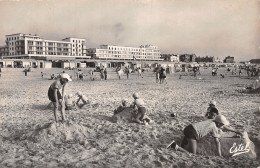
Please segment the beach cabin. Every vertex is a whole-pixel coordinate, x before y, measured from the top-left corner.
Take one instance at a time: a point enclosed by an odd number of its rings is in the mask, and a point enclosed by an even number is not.
[[[48,61],[45,61],[43,67],[44,68],[52,68],[52,62]]]
[[[76,64],[75,62],[62,62],[61,67],[65,69],[72,69],[76,67],[75,63]]]

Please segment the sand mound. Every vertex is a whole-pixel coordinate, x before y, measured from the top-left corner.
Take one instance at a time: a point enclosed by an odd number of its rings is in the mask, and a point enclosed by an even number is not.
[[[227,157],[236,157],[251,158],[256,158],[256,154],[255,147],[254,143],[249,139],[248,135],[245,131],[243,137],[239,138],[233,133],[224,133],[220,139],[221,148],[222,156]],[[216,143],[214,138],[208,136],[201,139],[198,144],[198,153],[201,154],[209,156],[216,156],[218,155]]]
[[[65,143],[79,143],[83,145],[84,145],[87,139],[91,138],[91,133],[90,133],[88,128],[79,124],[75,123],[71,121],[67,121],[63,123],[49,123],[42,125],[37,125],[33,131],[26,134],[26,139],[32,141],[36,143],[45,144],[52,144],[50,145]]]
[[[241,93],[255,94],[259,94],[260,92],[260,87],[259,87],[255,89],[248,89],[244,88],[239,90],[236,90]]]
[[[260,87],[259,87],[255,89],[248,90],[247,93],[252,94],[256,94],[260,93]]]
[[[128,122],[133,122],[133,121],[135,118],[136,114],[133,109],[134,108],[128,107],[122,111],[121,112],[114,115],[113,114],[113,119],[117,122],[125,122],[130,123]]]

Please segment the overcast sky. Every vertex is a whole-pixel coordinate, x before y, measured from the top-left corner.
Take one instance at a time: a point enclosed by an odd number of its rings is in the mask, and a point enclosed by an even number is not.
[[[5,35],[17,33],[36,34],[45,39],[56,40],[60,40],[66,37],[72,37],[85,38],[87,41],[87,48],[98,47],[102,44],[137,47],[141,45],[150,44],[158,46],[162,53],[171,53],[175,54],[194,53],[198,56],[214,56],[222,59],[228,56],[234,56],[236,61],[244,61],[260,57],[260,0],[70,0],[43,0],[39,1],[27,0],[0,0],[0,44],[4,46]]]

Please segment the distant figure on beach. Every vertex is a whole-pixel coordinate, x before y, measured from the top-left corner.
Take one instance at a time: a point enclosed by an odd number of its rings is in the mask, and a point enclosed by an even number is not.
[[[197,71],[198,71],[197,67],[193,67],[194,78],[195,77],[197,76]]]
[[[222,74],[219,75],[223,78],[226,77]]]
[[[84,75],[82,71],[79,71],[78,76],[79,80],[83,80]]]
[[[129,75],[130,71],[128,67],[125,67],[125,74],[127,75],[127,79],[129,79]]]
[[[77,110],[75,101],[71,98],[73,98],[73,95],[71,94],[67,95],[66,94],[64,98],[65,100],[65,110]]]
[[[123,110],[127,108],[127,101],[126,100],[122,100],[121,104],[118,108],[114,110],[114,115],[119,113],[123,111]]]
[[[240,78],[242,73],[241,68],[239,70],[239,78]]]
[[[51,74],[50,79],[51,80],[55,79],[56,78],[54,74]]]
[[[212,76],[217,76],[217,68],[212,68]]]
[[[250,71],[251,73],[250,67],[247,67],[246,71],[247,69],[247,74],[249,78],[250,76]]]
[[[121,77],[123,74],[124,73],[122,69],[120,68],[117,72],[119,80],[121,79]]]
[[[61,78],[55,81],[51,84],[49,88],[48,93],[49,100],[51,100],[54,106],[54,115],[56,123],[57,121],[57,114],[59,102],[61,105],[61,111],[62,121],[66,120],[65,111],[65,106],[64,97],[65,87],[68,82],[72,80],[68,74],[64,73],[62,75],[61,73]],[[62,89],[62,94],[60,93],[59,89]]]
[[[43,72],[41,72],[41,77],[43,80]]]
[[[94,75],[94,71],[92,70],[89,71],[90,76],[90,80],[94,80],[93,81],[95,80]]]
[[[156,74],[156,83],[159,83],[160,79],[160,69],[158,68],[157,67],[155,72]]]
[[[104,72],[104,79],[107,80],[107,69],[105,67]]]
[[[207,117],[209,119],[214,119],[216,115],[217,116],[219,114],[217,109],[216,106],[216,101],[215,100],[211,100],[209,104],[209,107],[207,109],[207,113],[206,111],[205,117]]]
[[[240,132],[230,127],[228,127],[229,123],[229,121],[223,115],[219,115],[212,119],[203,121],[191,124],[184,129],[184,135],[185,135],[181,144],[181,147],[192,153],[196,154],[197,150],[197,141],[206,136],[206,135],[210,135],[214,137],[217,147],[219,156],[221,156],[221,145],[219,139],[221,137],[220,133],[222,129],[224,129],[228,131],[234,132],[240,135],[243,135]]]
[[[101,80],[104,80],[105,76],[104,73],[104,69],[102,67],[100,71],[100,76]]]
[[[145,117],[146,110],[145,105],[143,99],[141,99],[138,93],[134,93],[133,95],[134,101],[132,105],[132,106],[135,110],[136,107],[138,111],[137,110],[137,115],[135,121],[138,123],[142,123],[143,121],[144,115]]]
[[[159,78],[160,78],[160,82],[161,84],[165,82],[166,83],[167,83],[166,80],[166,72],[165,68],[161,67]]]
[[[0,77],[1,79],[1,74],[2,70],[0,65]]]
[[[85,95],[82,94],[82,92],[77,92],[78,100],[77,99],[76,103],[79,107],[80,108],[84,107],[86,104],[90,104],[90,102]],[[82,102],[82,104],[79,104],[80,99]]]
[[[24,68],[26,69],[24,71],[26,77],[27,75],[28,69]]]
[[[142,75],[142,71],[140,67],[137,69],[138,73],[138,78],[142,77],[143,79]]]

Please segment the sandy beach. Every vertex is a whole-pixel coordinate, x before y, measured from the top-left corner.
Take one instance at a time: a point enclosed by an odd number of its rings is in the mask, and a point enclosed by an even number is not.
[[[13,68],[3,68],[0,80],[0,167],[124,167],[226,167],[255,167],[260,166],[259,160],[260,130],[260,105],[259,94],[248,94],[238,92],[247,84],[251,84],[256,78],[249,79],[244,70],[241,78],[226,71],[226,68],[220,68],[219,73],[225,74],[225,79],[219,76],[211,76],[211,68],[201,68],[201,74],[196,77],[192,76],[192,72],[188,73],[176,73],[167,75],[167,84],[159,84],[155,82],[155,75],[152,70],[145,71],[142,78],[138,78],[137,73],[132,73],[127,81],[125,74],[120,81],[113,69],[108,69],[108,80],[103,82],[99,79],[90,82],[89,69],[81,69],[86,75],[83,81],[76,81],[73,70],[64,70],[74,78],[66,87],[66,94],[80,91],[89,98],[92,104],[76,111],[66,111],[69,121],[65,123],[54,123],[53,109],[46,106],[50,103],[47,95],[48,89],[53,80],[49,80],[51,73],[60,73],[64,69],[32,69],[32,72],[28,72],[28,76],[24,76],[23,69]],[[231,126],[237,129],[247,131],[250,138],[256,145],[258,156],[256,160],[232,158],[226,158],[215,156],[190,155],[177,151],[165,149],[174,138],[179,144],[183,137],[183,129],[191,123],[203,120],[208,104],[211,99],[216,99],[218,109],[230,122]],[[155,122],[149,125],[139,125],[135,123],[112,122],[113,111],[120,105],[122,99],[126,99],[129,104],[133,102],[132,93],[139,93],[147,105],[148,111],[147,115]],[[169,115],[173,113],[178,113],[178,117],[174,118]],[[44,72],[44,79],[41,78],[41,72]],[[179,79],[180,74],[184,75]],[[100,74],[95,72],[96,76]]]

